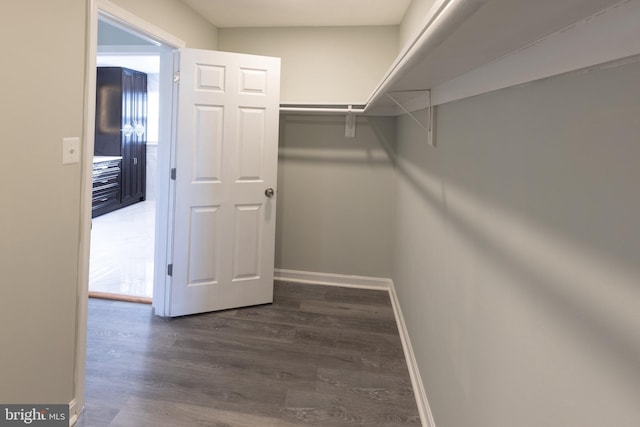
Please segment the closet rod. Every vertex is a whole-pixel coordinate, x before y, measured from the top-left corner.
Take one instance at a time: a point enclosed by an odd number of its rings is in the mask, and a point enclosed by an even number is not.
[[[355,113],[359,114],[365,112],[366,105],[362,104],[355,105],[353,104],[280,104],[280,111],[285,112],[316,113],[334,113],[338,114]]]

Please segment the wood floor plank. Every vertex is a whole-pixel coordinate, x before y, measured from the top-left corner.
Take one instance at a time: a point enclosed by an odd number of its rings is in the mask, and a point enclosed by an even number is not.
[[[290,422],[297,422],[301,425],[310,425],[326,427],[363,426],[383,426],[387,427],[400,426],[420,426],[419,414],[405,411],[386,405],[378,405],[374,407],[358,399],[319,392],[305,393],[291,393],[286,400],[282,418]]]
[[[140,398],[132,398],[113,421],[109,427],[137,427],[141,426],[174,427],[186,427],[199,426],[222,427],[232,426],[243,427],[254,427],[258,426],[271,427],[292,427],[297,425],[277,418],[253,415],[207,407],[185,404],[177,404]]]
[[[385,332],[394,334],[397,333],[397,326],[394,320],[387,318],[366,318],[351,316],[346,316],[345,313],[335,314],[336,308],[328,308],[326,312],[334,312],[332,313],[320,313],[303,311],[302,309],[294,311],[278,309],[277,307],[253,307],[237,311],[236,317],[246,319],[250,319],[266,323],[285,324],[295,326],[303,326],[323,328],[332,328],[337,330],[344,329],[351,329],[355,331],[366,332]]]
[[[170,319],[154,317],[148,305],[102,300],[90,300],[87,346],[86,405],[78,427],[127,426],[348,426],[419,426],[420,422],[396,324],[387,292],[275,282],[274,304]]]
[[[323,368],[318,370],[318,376],[317,391],[325,393],[340,395],[349,395],[367,400],[371,404],[389,403],[395,406],[404,405],[411,403],[409,406],[413,406],[410,400],[405,398],[413,396],[411,384],[408,378],[398,377],[397,375],[377,374],[365,371],[360,371],[337,369],[329,369]]]
[[[391,308],[389,293],[387,291],[379,290],[365,290],[363,293],[363,289],[346,287],[332,286],[333,287],[328,287],[325,293],[325,301],[333,302],[352,303],[359,303],[366,304],[372,307],[381,306]]]
[[[343,316],[367,319],[387,319],[394,321],[394,315],[391,307],[383,306],[374,306],[367,304],[348,302],[336,302],[329,304],[325,301],[306,301],[300,304],[299,310],[304,312],[338,316]]]

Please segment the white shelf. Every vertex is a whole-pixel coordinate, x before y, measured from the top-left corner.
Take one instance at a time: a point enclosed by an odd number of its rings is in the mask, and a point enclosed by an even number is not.
[[[478,94],[506,86],[499,84],[486,85],[475,72],[488,64],[497,64],[489,72],[519,77],[504,81],[510,85],[524,83],[552,75],[579,69],[640,54],[640,0],[441,0],[435,2],[421,29],[410,44],[401,53],[368,101],[366,110],[370,114],[382,113],[393,107],[384,93],[431,89],[433,105]],[[464,91],[458,90],[453,97],[448,92],[459,88],[455,79],[466,75]],[[550,61],[526,62],[531,54],[544,58],[548,52]],[[518,56],[517,61],[503,61],[508,56]],[[571,30],[579,26],[580,32],[573,34]],[[554,66],[561,57],[563,66]],[[526,74],[518,69],[526,64]],[[598,37],[604,34],[609,34],[603,41]],[[477,78],[479,86],[474,85]]]
[[[423,94],[430,90],[431,102],[435,105],[556,75],[620,61],[628,61],[640,56],[640,0],[436,0],[420,29],[398,56],[365,104],[350,107],[352,113],[372,115],[399,115],[406,110],[413,111],[427,107],[429,98]],[[281,105],[281,111],[291,113],[349,114],[349,105],[301,105]],[[393,100],[386,95],[393,93]],[[402,104],[402,108],[397,105],[398,99]]]

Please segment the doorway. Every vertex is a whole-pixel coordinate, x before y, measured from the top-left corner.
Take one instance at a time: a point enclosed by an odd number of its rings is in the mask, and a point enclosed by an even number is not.
[[[168,209],[169,168],[171,153],[171,116],[173,81],[173,51],[177,46],[160,41],[132,23],[103,12],[97,14],[96,67],[113,66],[137,70],[147,75],[148,118],[146,140],[146,200],[93,218],[90,243],[89,296],[152,303],[153,294],[158,292],[161,305],[165,282],[169,218]]]
[[[94,151],[94,139],[96,75],[96,60],[98,52],[98,22],[103,19],[123,31],[150,42],[160,58],[159,89],[159,109],[157,179],[155,215],[153,310],[157,313],[164,313],[166,287],[168,282],[167,269],[168,252],[170,247],[169,225],[172,221],[172,212],[170,208],[170,185],[169,174],[173,149],[172,141],[173,77],[173,52],[177,49],[185,47],[185,42],[106,0],[95,0],[90,2],[87,12],[88,32],[87,47],[85,115],[84,143],[82,147],[82,156],[84,160],[83,173],[81,240],[78,268],[78,274],[81,278],[78,290],[78,314],[76,328],[76,338],[75,381],[74,398],[70,406],[70,420],[72,424],[78,417],[84,405],[88,307],[88,283],[90,268],[92,177],[92,159]]]
[[[142,73],[146,79],[146,130],[143,134],[144,142],[144,168],[142,186],[145,190],[142,199],[133,204],[95,216],[92,221],[90,268],[89,281],[89,296],[93,297],[147,303],[152,303],[154,275],[156,198],[159,139],[159,102],[160,46],[141,37],[130,30],[126,31],[116,24],[103,17],[98,18],[98,29],[96,66],[122,68]],[[125,164],[128,160],[123,158],[120,162],[121,175],[125,173]],[[104,157],[94,156],[94,162],[99,161]]]

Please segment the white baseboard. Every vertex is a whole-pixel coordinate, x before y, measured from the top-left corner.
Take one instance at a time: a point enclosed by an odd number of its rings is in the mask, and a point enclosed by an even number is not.
[[[346,287],[383,290],[388,290],[392,279],[360,276],[325,273],[280,269],[275,269],[274,274],[275,280],[297,283],[308,284],[314,284]]]
[[[387,278],[380,278],[300,271],[279,269],[275,269],[274,276],[276,280],[295,283],[325,285],[388,291],[398,328],[419,413],[423,427],[436,427],[421,378],[411,343],[393,281]]]
[[[69,404],[69,423],[70,427],[73,427],[78,421],[79,412],[77,406],[77,401],[74,397]]]
[[[400,305],[393,281],[390,282],[389,294],[399,332],[415,397],[422,424],[423,427],[435,427],[435,423],[433,417],[424,387],[422,381],[411,343],[410,337],[405,323]]]

